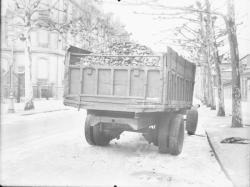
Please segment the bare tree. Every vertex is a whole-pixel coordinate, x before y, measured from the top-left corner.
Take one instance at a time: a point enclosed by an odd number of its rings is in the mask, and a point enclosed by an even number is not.
[[[172,7],[159,4],[145,3],[145,4],[149,6],[156,7],[160,10],[160,9],[165,10],[172,10],[190,12],[203,12],[201,13],[215,15],[219,17],[224,19],[228,36],[228,40],[230,45],[230,54],[232,66],[232,109],[233,107],[232,114],[232,127],[242,127],[241,104],[240,80],[239,63],[239,56],[237,39],[236,30],[235,20],[234,5],[234,1],[232,0],[228,0],[227,3],[228,8],[228,12],[227,15],[221,13],[216,11],[214,11],[200,10],[191,6],[189,7]]]
[[[228,0],[227,2],[227,6],[228,12],[226,17],[224,18],[226,23],[226,26],[228,34],[228,39],[230,47],[230,53],[232,68],[232,127],[243,127],[242,121],[241,100],[241,91],[240,78],[239,59],[239,55],[237,37],[236,32],[235,15],[234,0]]]
[[[217,78],[217,88],[218,102],[217,107],[218,105],[217,116],[225,116],[225,112],[224,97],[224,90],[221,75],[221,68],[220,70],[221,59],[219,55],[218,47],[219,45],[216,39],[214,26],[214,22],[216,19],[216,17],[214,16],[211,25],[212,23],[211,31],[212,47],[215,67]]]
[[[198,65],[203,73],[202,80],[201,78],[202,84],[202,88],[201,92],[203,92],[203,97],[202,99],[204,103],[212,109],[216,109],[215,102],[214,90],[213,88],[215,85],[212,74],[213,57],[212,52],[211,39],[210,17],[204,13],[205,9],[202,7],[201,3],[197,2],[196,5],[198,11],[194,12],[186,12],[186,11],[174,13],[168,14],[170,13],[165,13],[164,16],[168,16],[168,19],[180,19],[186,21],[184,24],[176,28],[178,39],[176,39],[183,49],[189,53],[189,58]],[[206,11],[210,11],[210,7],[208,7]]]
[[[105,14],[99,10],[93,5],[91,1],[84,1],[80,4],[74,0],[70,0],[76,10],[78,10],[80,13],[79,19],[76,21],[71,23],[69,33],[75,37],[73,38],[79,38],[82,42],[77,41],[73,41],[74,45],[85,48],[94,52],[108,52],[109,44],[118,39],[120,35],[128,33],[126,31],[120,22],[115,22],[111,13]]]
[[[31,73],[32,67],[31,44],[31,32],[35,25],[37,21],[38,20],[34,20],[34,17],[39,10],[39,6],[41,2],[41,0],[21,0],[23,1],[14,0],[14,5],[13,10],[12,12],[17,20],[17,25],[22,28],[23,32],[22,35],[22,39],[25,40],[25,70],[25,105],[24,109],[27,110],[34,109],[33,97],[32,76],[32,71]]]
[[[49,5],[47,1],[41,0],[13,0],[10,6],[10,10],[13,15],[14,23],[15,27],[19,29],[20,32],[15,33],[25,42],[24,48],[25,64],[25,103],[24,110],[29,110],[34,109],[33,97],[32,74],[32,55],[31,36],[31,32],[35,29],[43,27],[46,29],[56,28],[52,23],[54,22],[50,18],[50,12],[53,10],[60,11],[55,9],[54,5],[58,2],[53,2],[51,6]]]

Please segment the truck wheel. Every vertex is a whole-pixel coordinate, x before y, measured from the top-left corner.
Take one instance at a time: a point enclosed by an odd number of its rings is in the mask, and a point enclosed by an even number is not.
[[[175,155],[177,155],[181,153],[183,145],[184,137],[184,122],[183,117],[180,113],[173,118],[172,119],[170,127],[169,138],[169,148],[170,154]]]
[[[186,130],[189,135],[194,135],[196,131],[198,119],[198,113],[197,109],[191,108],[191,109],[187,111],[186,120]]]
[[[93,137],[93,126],[91,126],[91,121],[93,120],[94,116],[90,114],[88,114],[85,121],[85,138],[87,142],[91,145],[95,145],[95,143]]]
[[[165,114],[165,115],[161,117],[158,129],[158,140],[159,152],[162,153],[169,153],[169,129],[170,123],[172,116],[171,114]]]
[[[102,127],[102,124],[98,124],[98,125],[93,126],[93,136],[95,144],[100,146],[104,146],[108,145],[111,139],[111,137],[105,134]]]

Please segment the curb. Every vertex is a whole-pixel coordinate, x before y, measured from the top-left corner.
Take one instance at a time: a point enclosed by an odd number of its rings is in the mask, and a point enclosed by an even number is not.
[[[32,115],[36,114],[47,113],[60,111],[69,110],[71,109],[66,109],[68,108],[64,109],[57,109],[45,111],[35,112],[30,113],[20,114],[22,116]]]
[[[216,151],[215,150],[215,149],[206,130],[205,131],[207,138],[207,139],[212,150],[214,154],[216,159],[220,166],[222,170],[228,179],[229,180],[230,180],[234,187],[236,187],[236,186],[233,182],[233,181],[223,165]]]

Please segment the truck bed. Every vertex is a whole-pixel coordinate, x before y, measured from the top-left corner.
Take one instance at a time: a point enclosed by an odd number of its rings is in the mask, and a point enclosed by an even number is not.
[[[134,112],[138,113],[143,112],[161,112],[169,110],[177,110],[190,108],[192,104],[193,87],[194,83],[195,65],[191,63],[179,56],[173,50],[169,48],[166,54],[155,56],[115,56],[107,55],[109,59],[112,58],[159,58],[159,64],[152,66],[137,66],[133,65],[129,66],[101,65],[97,63],[91,64],[85,64],[84,61],[80,61],[81,57],[90,56],[97,56],[99,55],[68,52],[65,63],[65,78],[64,101],[64,105],[93,110],[100,110],[119,111]],[[79,57],[77,61],[75,57]]]

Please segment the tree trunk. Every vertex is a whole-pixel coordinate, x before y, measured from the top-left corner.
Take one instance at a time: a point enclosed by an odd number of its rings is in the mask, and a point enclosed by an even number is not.
[[[217,106],[218,106],[217,116],[225,116],[225,112],[224,99],[224,90],[221,78],[221,72],[219,64],[220,64],[220,59],[218,53],[218,49],[216,45],[216,42],[214,33],[213,32],[214,40],[214,53],[215,67],[217,78],[217,90],[218,98],[218,102]]]
[[[203,86],[204,90],[203,88],[204,92],[204,103],[207,107],[209,105],[208,100],[208,91],[207,76],[207,66],[204,65],[203,70],[204,71],[203,74]]]
[[[199,15],[201,34],[201,38],[203,41],[202,54],[203,58],[203,68],[204,72],[203,77],[202,83],[203,82],[204,99],[204,103],[207,107],[211,107],[211,109],[215,109],[214,95],[213,86],[213,82],[211,72],[210,57],[210,48],[208,39],[209,31],[208,33],[207,21],[205,22],[204,16],[202,12],[201,11]],[[200,10],[202,10],[201,6],[199,5],[198,4]]]
[[[211,67],[209,67],[208,72],[209,89],[209,93],[210,105],[211,110],[215,110],[216,108],[214,96],[214,88],[213,90],[214,83],[211,71]]]
[[[206,89],[207,97],[206,95],[207,99],[207,107],[211,107],[211,103],[210,90],[210,84],[208,72],[209,72],[209,68],[207,65],[206,70],[206,76],[205,74],[206,78]]]
[[[212,47],[213,49],[213,56],[215,64],[215,69],[217,77],[217,92],[218,96],[217,103],[218,108],[217,112],[217,116],[225,116],[224,96],[224,90],[221,77],[221,73],[220,66],[221,62],[220,61],[219,54],[217,46],[216,37],[215,39],[214,24],[214,20],[212,20],[211,28],[213,43]]]
[[[209,88],[208,86],[209,94],[209,104],[211,108],[211,110],[215,110],[216,108],[214,96],[214,91],[213,86],[214,88],[214,83],[212,75],[212,62],[211,45],[212,47],[211,38],[211,6],[209,0],[207,0],[205,1],[206,5],[205,9],[208,13],[207,15],[206,13],[205,25],[206,31],[205,36],[206,36],[205,40],[206,46],[207,59],[208,69],[208,76]]]
[[[231,126],[234,127],[243,127],[242,121],[241,100],[241,89],[240,80],[239,61],[239,57],[238,44],[237,39],[235,22],[234,9],[234,1],[232,0],[228,0],[228,15],[225,19],[228,34],[228,38],[230,47],[230,51],[232,70],[232,122]]]
[[[30,32],[30,28],[28,27],[29,28],[25,28],[25,35],[26,39],[25,44],[25,105],[24,110],[29,110],[34,109],[33,96],[32,78],[32,65],[31,48],[31,43]]]
[[[220,69],[219,64],[218,62],[215,63],[217,78],[217,85],[218,101],[218,105],[217,103],[218,107],[217,116],[225,116],[225,112],[224,97],[224,90],[221,78],[221,73]]]
[[[211,60],[210,55],[211,55],[210,51],[210,47],[209,45],[208,47],[209,43],[207,43],[206,54],[206,65],[207,63],[206,70],[206,89],[205,87],[207,94],[207,107],[210,107],[212,111],[216,109],[215,103],[214,94],[213,86],[214,84],[211,71]]]

